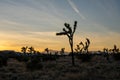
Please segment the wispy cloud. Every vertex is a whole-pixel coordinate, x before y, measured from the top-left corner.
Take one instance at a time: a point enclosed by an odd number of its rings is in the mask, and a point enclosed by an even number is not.
[[[56,13],[54,11],[58,9],[54,7],[51,7],[52,4],[53,6],[53,4],[52,2],[50,6],[50,3],[49,2],[45,4],[42,4],[42,2],[47,2],[43,0],[44,1],[36,1],[30,0],[28,4],[26,1],[28,0],[24,1],[26,2],[22,1],[24,2],[20,1],[22,2],[16,1],[7,1],[3,3],[4,2],[0,2],[0,4],[3,4],[1,5],[0,6],[0,12],[1,10],[0,17],[1,17],[0,20],[0,26],[1,24],[0,28],[10,30],[13,29],[11,30],[21,30],[25,31],[23,30],[39,31],[54,31],[54,29],[56,30],[59,25],[60,24],[64,23],[64,20],[57,16],[59,13],[57,10]],[[24,27],[26,28],[21,28]],[[14,29],[13,28],[14,26]]]
[[[72,1],[73,0],[67,0],[68,2],[76,13],[83,19],[85,20],[86,19],[85,16],[83,16],[81,12],[80,12],[76,6]]]

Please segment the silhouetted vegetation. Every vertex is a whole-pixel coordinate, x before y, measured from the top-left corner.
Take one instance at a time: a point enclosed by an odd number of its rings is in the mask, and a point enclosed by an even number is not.
[[[32,58],[28,61],[26,66],[28,70],[36,70],[44,68],[43,67],[42,63],[41,62],[41,58],[38,56],[32,56]]]
[[[29,47],[25,46],[27,47],[22,47],[21,50],[21,52],[26,53],[27,52],[27,48]]]
[[[116,45],[115,44],[113,50],[112,48],[113,53],[118,53],[119,51],[119,47],[118,49]]]
[[[85,53],[87,54],[79,54],[75,57],[77,57],[77,59],[79,59],[83,62],[89,62],[91,59],[93,55],[91,54]]]
[[[113,49],[104,48],[103,50],[104,56],[105,58],[106,56],[106,58],[110,63],[110,59],[109,58],[111,54],[112,56],[114,59],[115,60],[120,60],[120,58],[119,47],[118,49],[116,45],[114,45]]]
[[[50,54],[43,54],[42,57],[42,61],[55,61],[57,58],[58,60],[58,56]]]
[[[49,53],[49,49],[47,48],[45,48],[45,50],[47,53],[48,55]]]
[[[28,48],[29,50],[28,49],[29,53],[33,54],[31,53],[35,53],[34,47],[33,48],[32,46]]]
[[[65,57],[65,48],[61,48],[60,55]]]
[[[119,47],[118,49],[116,45],[115,44],[113,49],[111,49],[111,50],[113,54],[113,58],[118,61],[120,60],[120,56]]]
[[[120,53],[116,53],[118,54],[113,54],[113,58],[117,61],[120,61]]]
[[[64,24],[65,28],[63,28],[63,32],[57,33],[55,34],[58,35],[67,35],[67,36],[69,39],[69,43],[71,48],[72,60],[72,65],[75,65],[74,57],[73,46],[73,37],[76,30],[77,24],[77,20],[76,22],[75,20],[73,29],[73,31],[71,26],[70,28],[70,24],[66,23]]]
[[[80,42],[77,46],[76,44],[77,49],[76,47],[75,50],[76,52],[81,54],[82,53],[89,53],[88,50],[90,43],[90,41],[87,37],[86,40],[85,44],[82,42]]]
[[[106,57],[107,61],[111,62],[110,61],[109,56],[109,52],[108,48],[104,48],[103,50],[104,54],[104,57]]]
[[[90,43],[90,41],[87,37],[86,40],[85,44],[82,42],[80,42],[77,46],[76,44],[77,48],[75,50],[77,54],[76,55],[77,58],[82,60],[82,62],[86,62],[90,61],[91,57],[92,59],[92,54],[89,54],[88,50]]]
[[[8,58],[7,57],[3,55],[4,56],[0,55],[0,67],[7,66],[7,62]]]
[[[84,48],[85,52],[88,53],[88,49],[90,44],[90,41],[87,37],[86,40]]]
[[[81,41],[78,45],[75,46],[78,48],[75,49],[76,53],[81,54],[82,53],[84,48],[84,45]]]
[[[23,62],[28,62],[30,58],[30,57],[24,54],[19,54],[19,55],[15,57],[18,61]]]
[[[119,70],[120,66],[119,63],[120,57],[120,53],[118,52],[109,52],[109,50],[108,48],[104,48],[107,49],[107,50],[99,52],[100,53],[94,52],[96,53],[91,53],[89,50],[86,54],[87,51],[84,50],[82,41],[79,44],[81,50],[83,47],[82,53],[77,53],[76,51],[76,56],[77,58],[75,59],[76,63],[76,66],[71,66],[70,58],[69,55],[66,55],[66,57],[61,56],[62,53],[65,53],[64,48],[61,48],[60,52],[57,52],[53,53],[49,51],[49,53],[45,52],[48,54],[37,52],[36,50],[36,53],[32,52],[32,53],[26,51],[26,53],[12,52],[5,53],[3,52],[0,53],[0,69],[1,77],[0,75],[1,80],[19,80],[23,79],[25,80],[33,79],[44,80],[42,79],[50,80],[48,79],[55,80],[53,79],[60,80],[77,80],[82,79],[82,80],[86,79],[90,79],[95,80],[93,79],[98,79],[102,76],[102,79],[108,80],[111,79],[116,79],[114,80],[120,79],[119,75],[118,74],[120,73]],[[105,56],[106,52],[109,56],[113,56],[109,58],[112,62],[110,64],[107,60]],[[107,76],[112,74],[112,78],[111,76]],[[113,49],[116,49],[114,46]],[[113,59],[115,60],[111,60],[111,58]],[[79,46],[78,49],[79,51]],[[103,74],[104,72],[105,74]],[[105,75],[106,73],[107,75]],[[87,78],[86,76],[87,74]],[[100,77],[98,77],[99,75]],[[6,64],[3,64],[4,63]]]

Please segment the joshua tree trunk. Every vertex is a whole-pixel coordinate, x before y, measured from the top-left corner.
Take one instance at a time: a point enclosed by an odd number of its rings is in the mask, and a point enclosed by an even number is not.
[[[72,62],[73,67],[75,64],[74,56],[73,45],[73,36],[70,40],[69,38],[70,48],[71,46],[71,50]]]

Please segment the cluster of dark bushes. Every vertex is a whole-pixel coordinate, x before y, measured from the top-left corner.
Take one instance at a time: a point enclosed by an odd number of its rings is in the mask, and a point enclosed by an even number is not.
[[[16,59],[21,62],[28,62],[30,60],[35,58],[39,61],[53,61],[59,58],[59,55],[49,54],[24,54],[22,53],[14,57]]]
[[[77,53],[76,58],[79,59],[83,62],[88,62],[92,59],[93,55],[88,53],[84,54],[78,54]]]
[[[35,54],[31,54],[25,53],[27,54],[22,53],[10,52],[12,53],[3,54],[5,53],[0,53],[0,67],[7,66],[7,62],[9,58],[13,58],[19,61],[20,62],[25,62],[26,66],[27,69],[30,70],[36,70],[44,68],[43,67],[43,66],[42,62],[51,61],[56,61],[56,60],[60,58],[58,57],[64,57],[64,56],[53,54],[41,54],[43,53]],[[120,53],[113,53],[109,54],[109,53],[100,52],[99,54],[84,53],[80,54],[82,53],[74,53],[74,55],[75,55],[77,59],[79,59],[83,62],[90,62],[93,57],[97,55],[98,56],[106,57],[107,60],[110,60],[108,59],[110,55],[111,56],[112,56],[113,59],[117,61],[119,61],[120,59]],[[67,55],[65,56],[71,56],[71,54]]]
[[[0,67],[7,66],[7,62],[8,58],[5,56],[0,55]]]
[[[36,70],[44,68],[43,67],[43,66],[41,62],[41,58],[38,56],[32,56],[28,62],[26,64],[27,69],[33,71],[31,70]]]
[[[30,58],[28,57],[30,56],[21,55],[17,56],[14,58],[20,62],[28,62]]]
[[[14,51],[5,51],[7,52],[3,51],[0,51],[0,67],[7,66],[7,62],[9,58],[10,57],[15,56],[14,53]]]
[[[119,61],[120,59],[120,53],[115,53],[117,54],[112,54],[114,59],[114,60]]]
[[[97,53],[93,54],[88,53],[82,54],[77,54],[75,55],[77,59],[79,59],[83,62],[87,62],[91,61],[91,59],[95,56],[100,56],[106,58],[107,61],[110,62],[111,62],[111,58],[113,58],[113,60],[118,61],[120,61],[120,53],[110,53],[112,54],[102,52],[99,54],[95,54]],[[110,56],[111,56],[111,57],[110,58]]]
[[[42,61],[53,61],[59,58],[59,55],[55,55],[47,54],[43,54],[42,57]]]
[[[57,61],[55,60],[59,58],[59,55],[49,54],[36,54],[38,55],[31,56],[30,55],[29,60],[26,64],[27,69],[30,70],[36,70],[44,68],[43,67],[42,62],[49,61]]]
[[[42,66],[42,62],[49,61],[56,61],[56,59],[58,59],[60,55],[52,54],[43,54],[45,53],[41,54],[42,53],[36,54],[32,54],[24,53],[10,52],[8,53],[0,52],[0,67],[7,66],[7,62],[9,58],[11,58],[15,59],[20,62],[24,62],[26,64],[26,68],[29,70],[33,70],[42,69],[43,65]]]

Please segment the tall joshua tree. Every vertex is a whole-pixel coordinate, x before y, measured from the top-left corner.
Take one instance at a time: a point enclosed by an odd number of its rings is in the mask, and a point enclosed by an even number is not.
[[[74,58],[73,45],[73,37],[76,30],[77,25],[77,21],[74,22],[73,30],[71,26],[70,28],[70,24],[66,23],[64,24],[65,28],[63,28],[63,32],[56,33],[56,35],[65,35],[69,38],[69,42],[71,50],[72,56],[72,64],[74,67],[75,63]]]

